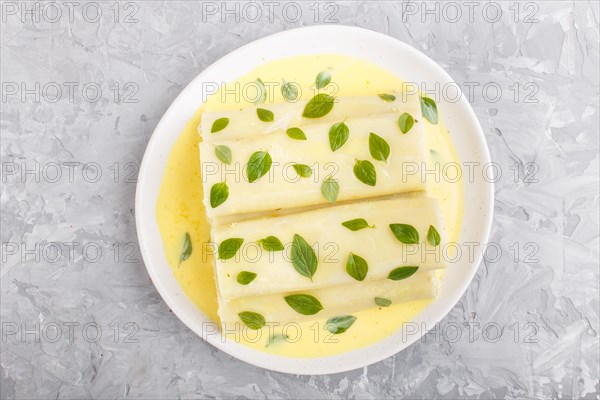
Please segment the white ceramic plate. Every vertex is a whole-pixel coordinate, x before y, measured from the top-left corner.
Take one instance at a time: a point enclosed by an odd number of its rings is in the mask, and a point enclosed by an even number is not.
[[[173,102],[157,126],[147,148],[140,171],[135,203],[137,232],[145,265],[157,289],[170,308],[187,326],[214,346],[237,358],[260,367],[283,372],[299,374],[329,374],[358,368],[383,360],[409,346],[427,332],[423,329],[409,335],[401,330],[371,346],[335,356],[305,359],[282,357],[257,351],[231,341],[225,341],[219,332],[207,334],[207,326],[215,326],[184,294],[172,274],[166,259],[156,221],[155,210],[161,181],[170,150],[186,124],[200,106],[204,97],[203,82],[225,82],[233,80],[266,62],[298,55],[322,53],[350,55],[377,64],[407,81],[423,83],[432,88],[439,82],[440,87],[457,86],[446,72],[431,59],[408,45],[385,35],[360,28],[343,26],[312,26],[278,33],[245,45],[222,58],[200,73]],[[415,326],[433,328],[456,304],[470,283],[481,260],[481,248],[487,242],[491,226],[493,207],[493,184],[483,179],[481,167],[491,161],[482,130],[466,98],[462,96],[459,101],[439,99],[438,108],[442,119],[452,134],[460,160],[480,163],[472,181],[465,180],[465,211],[460,242],[480,242],[479,250],[471,261],[464,254],[460,262],[452,265],[446,273],[439,298],[414,320]]]

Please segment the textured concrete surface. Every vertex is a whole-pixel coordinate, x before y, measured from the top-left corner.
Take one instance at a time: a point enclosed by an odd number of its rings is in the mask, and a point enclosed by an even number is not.
[[[432,3],[382,2],[265,3],[253,6],[237,3],[169,1],[40,4],[2,1],[2,67],[1,318],[2,324],[0,398],[373,398],[582,398],[597,399],[600,393],[598,272],[599,222],[599,106],[599,9],[597,1]],[[133,212],[136,173],[148,139],[167,106],[198,72],[231,50],[270,33],[314,23],[341,23],[369,28],[403,40],[437,60],[468,92],[502,176],[496,184],[496,213],[492,239],[502,253],[489,255],[464,297],[435,331],[408,349],[380,363],[358,370],[329,376],[299,377],[262,370],[233,359],[200,340],[169,311],[149,280],[137,248]],[[300,20],[294,23],[297,7],[301,10]]]

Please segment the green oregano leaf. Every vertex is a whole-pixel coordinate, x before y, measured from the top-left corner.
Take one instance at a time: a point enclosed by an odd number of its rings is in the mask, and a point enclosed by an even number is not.
[[[401,115],[400,116],[398,120],[398,125],[402,133],[405,134],[413,127],[414,123],[414,119],[411,114],[405,112]]]
[[[345,122],[340,122],[332,125],[329,131],[329,137],[330,147],[332,151],[335,151],[343,146],[347,141],[349,137],[349,129]]]
[[[213,209],[224,203],[228,198],[229,194],[229,190],[228,186],[226,182],[223,182],[214,184],[211,188],[210,195],[210,204]]]
[[[255,182],[267,173],[271,167],[272,163],[272,159],[268,152],[261,151],[257,151],[251,155],[247,165],[247,171],[248,181],[251,183]]]
[[[388,278],[389,279],[396,281],[405,279],[411,276],[415,273],[416,273],[419,267],[417,266],[402,266],[404,267],[400,267],[396,268],[389,273]]]
[[[291,138],[297,140],[307,140],[307,138],[305,134],[302,130],[302,129],[295,127],[293,127],[286,130],[286,134]]]
[[[228,126],[229,122],[229,118],[227,118],[223,117],[218,119],[213,122],[211,129],[211,133],[215,133],[220,131],[224,129]]]
[[[419,244],[419,235],[417,230],[413,226],[406,224],[390,224],[389,226],[392,232],[397,239],[401,242],[405,244]]]
[[[245,240],[241,238],[231,238],[225,240],[219,245],[218,250],[218,258],[222,260],[227,260],[233,258],[237,253]]]
[[[247,285],[253,281],[256,278],[257,274],[252,272],[246,271],[242,271],[238,273],[237,278],[237,282],[242,285]]]
[[[315,82],[317,90],[318,89],[320,89],[328,85],[331,81],[331,75],[329,71],[325,70],[326,71],[321,71],[317,76]]]
[[[264,250],[269,251],[279,251],[284,250],[284,246],[280,240],[277,237],[273,236],[269,236],[267,237],[258,241],[258,242],[262,247]]]
[[[238,314],[238,315],[243,323],[250,329],[254,330],[258,330],[265,326],[266,324],[264,316],[258,313],[249,311],[245,311]]]
[[[258,89],[257,88],[258,91],[257,96],[254,102],[254,103],[259,104],[261,104],[265,102],[267,97],[267,91],[263,82],[260,78],[257,78],[256,81]]]
[[[294,164],[293,167],[300,177],[305,178],[311,177],[313,172],[309,165],[301,164]]]
[[[291,102],[295,102],[295,101],[298,97],[298,92],[297,88],[295,84],[291,82],[287,82],[284,78],[283,83],[281,90],[282,95],[287,101]]]
[[[370,186],[376,186],[376,171],[374,165],[370,161],[366,160],[356,160],[354,168],[354,174],[358,180]]]
[[[365,279],[368,272],[368,264],[365,259],[357,255],[350,253],[346,265],[346,271],[350,276],[358,281],[362,281]]]
[[[317,269],[318,261],[315,252],[302,236],[295,234],[293,239],[291,251],[291,259],[294,269],[301,275],[310,278],[311,280]]]
[[[289,335],[281,334],[272,334],[269,338],[267,343],[264,347],[268,347],[271,345],[277,344],[286,341],[289,339]]]
[[[191,256],[192,252],[192,244],[190,235],[186,232],[183,243],[182,249],[180,254],[178,267],[182,262],[186,260]]]
[[[323,309],[323,307],[319,300],[313,296],[305,294],[295,294],[293,295],[285,296],[284,299],[289,306],[293,309],[300,314],[305,315],[314,315]]]
[[[358,219],[349,220],[342,223],[343,226],[351,230],[352,231],[357,231],[366,228],[375,228],[375,226],[370,226],[366,220],[362,218],[356,218]]]
[[[386,298],[379,297],[375,297],[374,300],[375,304],[381,307],[389,307],[392,303],[392,301]]]
[[[215,154],[219,160],[228,165],[231,163],[232,159],[232,152],[230,148],[228,146],[224,145],[217,145],[215,148]]]
[[[321,192],[324,197],[331,203],[335,203],[337,199],[339,192],[339,185],[338,181],[331,176],[329,176],[323,181],[321,188]]]
[[[429,230],[428,228],[427,239],[428,243],[432,245],[433,246],[437,246],[440,244],[441,240],[439,233],[433,225],[430,225]]]
[[[432,158],[436,163],[440,163],[445,161],[444,157],[437,151],[433,149],[430,149],[430,154]]]
[[[274,115],[272,111],[265,109],[261,108],[257,108],[256,110],[258,118],[262,121],[265,122],[272,122],[274,119]]]
[[[353,324],[357,318],[351,315],[345,315],[343,316],[339,316],[328,319],[325,326],[325,329],[334,334],[340,334],[346,332]]]
[[[310,118],[318,118],[322,117],[330,112],[334,106],[335,98],[327,94],[323,93],[319,93],[310,100],[308,102],[305,107],[303,111],[303,117]]]
[[[438,113],[437,106],[434,100],[428,97],[424,96],[419,98],[420,100],[421,111],[424,118],[434,125],[438,123]]]
[[[388,162],[387,161],[390,154],[390,147],[386,140],[374,133],[372,131],[369,135],[369,150],[372,157],[376,160]]]
[[[391,102],[396,100],[396,96],[392,94],[378,94],[379,98],[387,102]]]

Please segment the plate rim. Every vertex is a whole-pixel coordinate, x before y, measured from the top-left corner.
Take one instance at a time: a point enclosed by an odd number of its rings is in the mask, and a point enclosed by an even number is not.
[[[302,34],[329,33],[365,36],[371,36],[372,40],[386,42],[390,45],[402,47],[404,51],[424,61],[448,82],[455,82],[447,72],[431,58],[406,43],[382,33],[359,27],[343,25],[315,25],[278,32],[248,43],[228,53],[205,68],[179,93],[166,110],[156,126],[146,147],[138,175],[135,198],[135,212],[136,228],[140,250],[146,269],[155,287],[167,305],[180,320],[203,340],[232,356],[250,364],[269,370],[286,373],[308,375],[318,375],[343,372],[363,367],[388,358],[412,345],[446,317],[461,299],[475,276],[483,258],[483,253],[476,254],[474,262],[470,262],[470,269],[459,290],[436,315],[434,323],[421,332],[405,342],[376,351],[368,351],[398,333],[392,333],[386,338],[367,346],[337,355],[314,358],[295,358],[275,355],[255,350],[231,341],[223,341],[221,335],[205,335],[204,329],[198,331],[197,320],[183,311],[178,298],[183,292],[174,294],[164,286],[164,282],[160,280],[154,265],[157,261],[152,259],[147,241],[147,224],[156,225],[156,198],[152,199],[153,221],[147,222],[141,212],[145,208],[142,203],[148,201],[145,197],[148,175],[151,162],[150,158],[170,115],[183,106],[182,102],[206,75],[224,65],[242,53],[275,40],[280,40]],[[469,119],[468,123],[476,130],[476,136],[480,141],[478,149],[482,151],[480,158],[491,164],[489,148],[480,124],[471,106],[462,92],[459,100]],[[482,246],[488,243],[492,227],[494,202],[494,182],[486,181],[485,191],[483,231],[479,242]],[[198,313],[209,319],[199,308]],[[158,177],[159,187],[163,176]],[[317,51],[312,54],[324,54]],[[176,139],[180,131],[174,134]],[[347,361],[353,357],[356,361]],[[182,125],[187,124],[187,119]],[[439,297],[434,302],[439,302]]]

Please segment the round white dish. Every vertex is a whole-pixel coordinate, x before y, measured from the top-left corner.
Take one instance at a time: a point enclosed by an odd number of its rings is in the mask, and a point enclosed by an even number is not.
[[[316,358],[289,358],[258,351],[225,339],[217,332],[207,333],[207,326],[215,326],[185,295],[176,281],[167,262],[156,220],[156,203],[163,174],[170,151],[179,134],[200,106],[204,97],[203,89],[205,82],[225,82],[234,80],[260,65],[273,60],[305,54],[342,54],[363,59],[380,66],[408,81],[422,83],[430,88],[458,87],[447,73],[431,59],[408,45],[388,36],[361,28],[342,26],[314,26],[281,32],[250,43],[230,53],[201,72],[172,103],[157,126],[148,144],[139,173],[135,202],[137,231],[142,255],[149,274],[158,291],[171,309],[187,326],[214,346],[239,359],[263,368],[295,374],[328,374],[359,368],[382,360],[408,347],[427,332],[423,328],[409,335],[401,330],[370,346],[339,355]],[[482,167],[490,164],[490,157],[484,135],[471,107],[464,95],[459,100],[439,98],[438,105],[441,118],[450,131],[460,160],[479,163],[472,180],[464,179],[465,211],[459,243],[476,242],[480,244],[471,260],[464,253],[459,262],[451,265],[445,274],[440,295],[434,302],[415,318],[413,327],[425,327],[430,330],[454,307],[469,285],[481,260],[483,247],[488,241],[492,221],[494,200],[493,183],[482,175]]]

